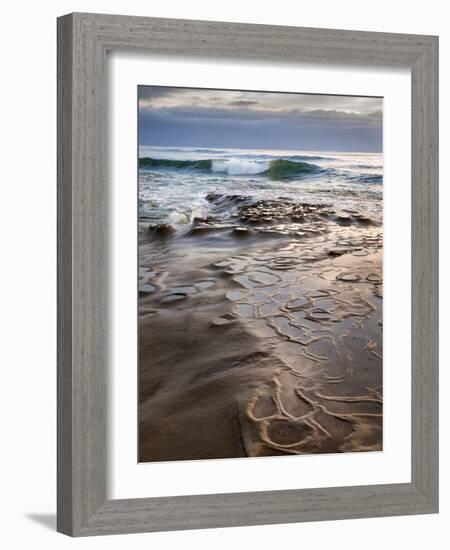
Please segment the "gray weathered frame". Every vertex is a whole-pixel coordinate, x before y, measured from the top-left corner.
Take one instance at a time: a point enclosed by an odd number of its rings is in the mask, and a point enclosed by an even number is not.
[[[397,515],[434,513],[438,511],[438,109],[438,37],[364,32],[75,13],[58,18],[58,450],[58,531],[74,536],[281,523]],[[106,500],[106,396],[108,316],[107,297],[108,188],[106,153],[106,51],[124,49],[159,54],[226,57],[279,61],[400,66],[411,68],[412,79],[412,481],[398,484],[118,500]]]

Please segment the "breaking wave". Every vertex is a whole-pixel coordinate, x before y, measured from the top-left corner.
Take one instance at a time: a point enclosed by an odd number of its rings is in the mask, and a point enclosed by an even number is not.
[[[303,175],[322,172],[322,168],[314,164],[306,162],[281,159],[266,160],[228,159],[181,160],[165,159],[158,159],[147,157],[139,158],[139,167],[142,169],[158,169],[185,170],[198,171],[212,173],[220,173],[232,175],[261,175],[276,179],[280,179],[294,177],[298,177]]]

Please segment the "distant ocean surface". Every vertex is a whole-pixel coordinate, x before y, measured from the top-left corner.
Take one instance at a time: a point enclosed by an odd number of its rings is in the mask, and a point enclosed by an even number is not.
[[[205,198],[209,195],[237,196],[257,200],[270,200],[286,198],[292,201],[330,204],[341,209],[356,209],[381,220],[382,209],[383,155],[376,153],[358,153],[295,151],[199,148],[169,148],[141,146],[139,150],[139,221],[152,224],[169,223],[182,234],[192,223],[195,218],[207,218],[213,209],[218,207]],[[224,220],[232,213],[225,210],[220,213]]]

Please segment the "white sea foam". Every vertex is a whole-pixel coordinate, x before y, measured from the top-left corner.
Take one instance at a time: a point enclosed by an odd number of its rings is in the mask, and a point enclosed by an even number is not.
[[[140,148],[140,156],[156,159],[197,162],[211,160],[211,166],[153,166],[149,169],[139,171],[140,218],[150,224],[169,223],[182,232],[188,230],[194,218],[207,218],[214,209],[213,216],[225,219],[236,213],[233,208],[219,212],[206,199],[207,194],[232,195],[268,200],[288,197],[295,201],[314,201],[328,203],[340,202],[338,206],[357,210],[364,197],[365,209],[379,208],[382,190],[383,156],[379,154],[300,151],[256,151],[231,149],[171,148],[154,148],[145,146]],[[288,164],[276,165],[277,161],[289,161],[300,164],[298,172]],[[303,170],[302,163],[319,166],[319,171]],[[283,175],[284,168],[288,177],[277,177],[278,172]]]
[[[168,222],[172,225],[183,225],[189,223],[190,220],[190,216],[185,212],[181,212],[181,211],[177,209],[175,210],[174,210],[168,214]]]
[[[226,173],[230,175],[259,174],[267,171],[269,167],[269,161],[259,161],[242,159],[238,159],[230,158],[232,159],[220,160],[213,160],[212,165],[212,172],[221,173]]]
[[[205,206],[201,205],[197,205],[193,204],[192,207],[184,209],[177,208],[169,213],[167,217],[167,220],[169,224],[177,226],[178,225],[182,225],[191,224],[195,218],[204,218],[208,217],[209,212],[209,208]]]

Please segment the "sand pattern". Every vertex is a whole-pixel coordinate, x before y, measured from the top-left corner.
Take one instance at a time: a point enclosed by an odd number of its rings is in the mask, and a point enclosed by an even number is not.
[[[140,461],[279,455],[380,450],[382,446],[382,232],[379,220],[357,211],[336,212],[329,205],[295,204],[286,200],[249,202],[243,197],[212,197],[221,208],[236,204],[235,216],[227,219],[198,219],[182,239],[173,239],[172,232],[151,227],[143,234],[140,246],[139,290],[140,342]]]

